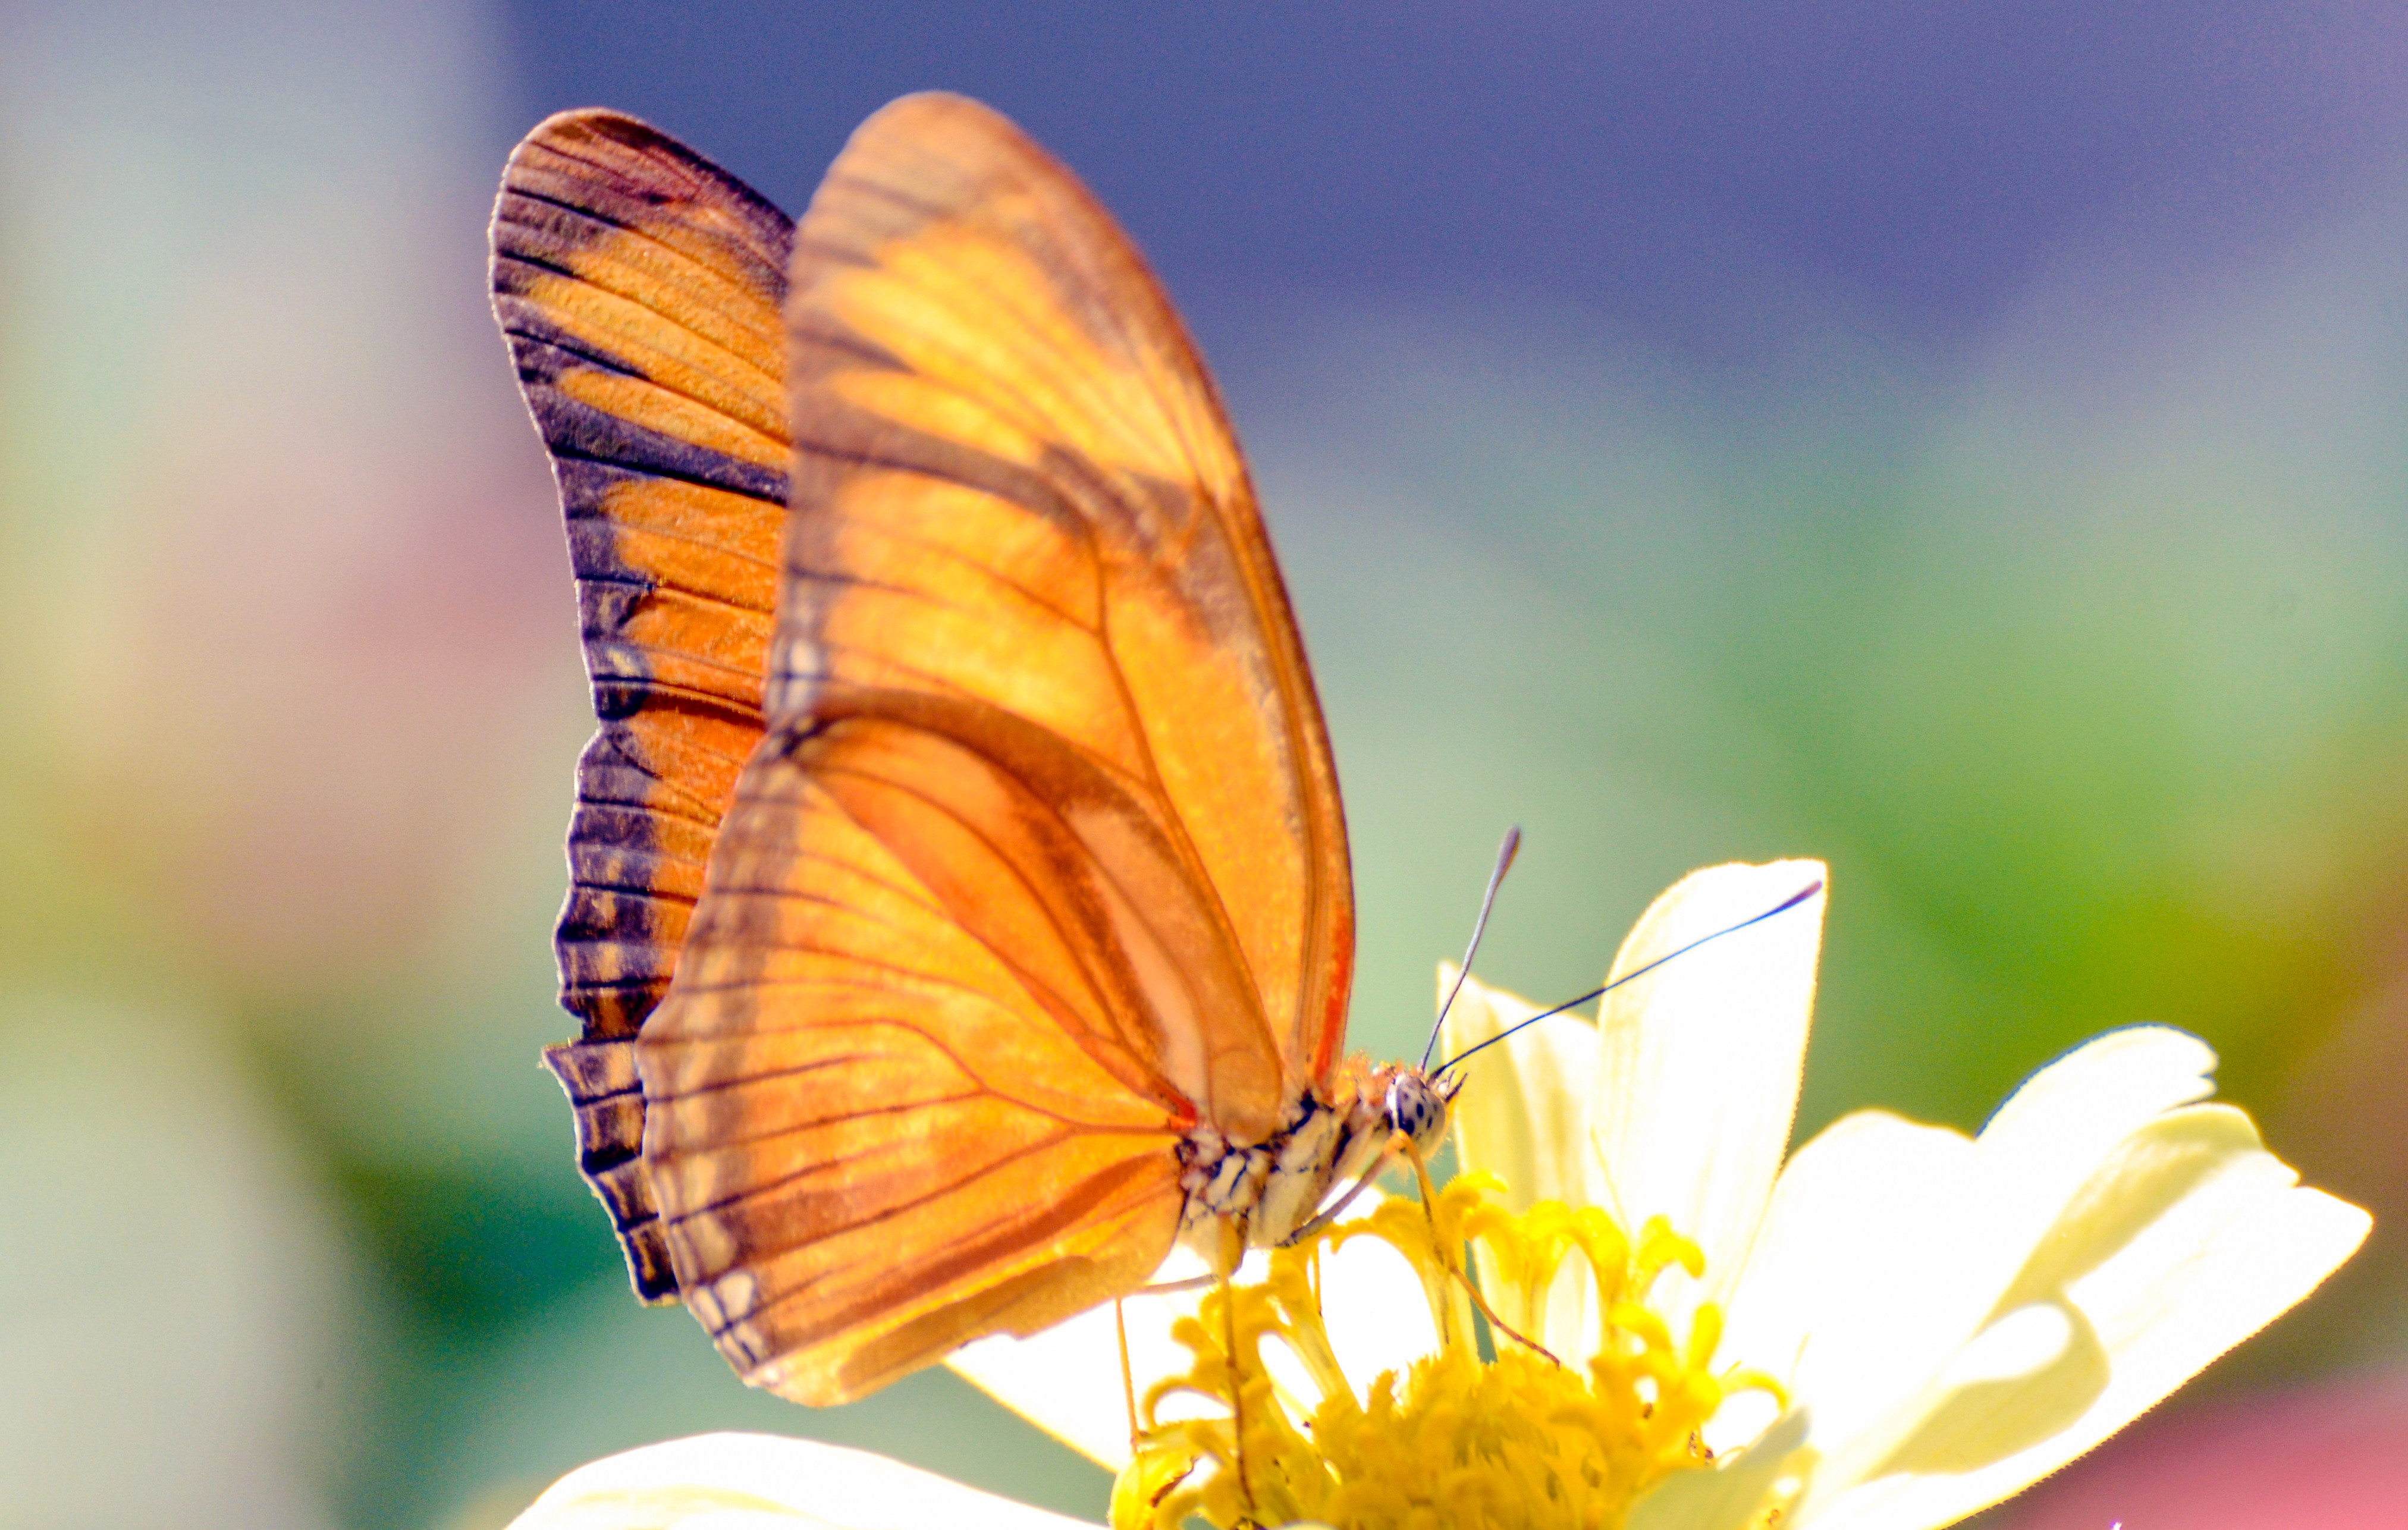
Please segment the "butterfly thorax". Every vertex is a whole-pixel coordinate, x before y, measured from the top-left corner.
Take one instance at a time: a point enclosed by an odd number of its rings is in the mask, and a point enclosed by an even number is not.
[[[1178,1147],[1184,1197],[1180,1239],[1210,1263],[1222,1264],[1225,1250],[1283,1245],[1310,1222],[1329,1197],[1372,1168],[1394,1136],[1402,1130],[1425,1159],[1443,1141],[1454,1089],[1410,1064],[1369,1067],[1360,1057],[1348,1059],[1334,1080],[1305,1089],[1274,1135],[1259,1144],[1236,1144],[1209,1122],[1198,1122]]]

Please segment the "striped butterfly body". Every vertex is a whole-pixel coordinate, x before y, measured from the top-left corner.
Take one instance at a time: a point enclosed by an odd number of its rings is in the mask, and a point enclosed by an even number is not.
[[[493,226],[494,305],[561,488],[599,730],[579,761],[558,958],[580,1038],[546,1052],[576,1108],[580,1167],[611,1214],[640,1295],[685,1302],[746,1380],[812,1405],[853,1398],[987,1333],[1027,1334],[1142,1284],[1182,1238],[1217,1265],[1295,1233],[1340,1183],[1369,1168],[1400,1124],[1426,1150],[1445,1131],[1445,1091],[1420,1072],[1341,1055],[1353,948],[1351,874],[1334,767],[1303,651],[1232,432],[1183,327],[1129,241],[1075,179],[999,116],[962,97],[903,98],[857,129],[797,225],[710,162],[629,117],[580,110],[543,122],[510,158]]]

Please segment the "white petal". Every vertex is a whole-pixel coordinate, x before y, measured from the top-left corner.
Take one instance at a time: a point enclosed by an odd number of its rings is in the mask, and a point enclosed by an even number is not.
[[[1850,1272],[1851,1288],[1813,1293],[1812,1338],[1790,1379],[1816,1413],[1817,1444],[1827,1455],[1866,1432],[1896,1427],[1902,1410],[1928,1405],[1934,1380],[1968,1342],[2009,1306],[2009,1288],[2072,1200],[2123,1141],[2162,1111],[2204,1094],[2213,1054],[2194,1037],[2161,1027],[2138,1027],[2100,1037],[2032,1076],[1966,1150],[1928,1137],[1914,1159],[1885,1171],[1860,1151],[1862,1210],[1852,1214],[1820,1213],[1842,1241],[1800,1263]],[[1843,1182],[1824,1198],[1828,1204],[1848,1199]],[[1745,1294],[1752,1304],[1762,1296],[1752,1275]]]
[[[1807,1437],[1809,1422],[1805,1413],[1794,1410],[1745,1449],[1718,1462],[1712,1469],[1682,1472],[1668,1479],[1632,1507],[1627,1530],[1748,1530],[1760,1523],[1759,1516],[1769,1498],[1784,1497],[1784,1471]]]
[[[1410,1264],[1389,1245],[1367,1236],[1354,1239],[1322,1262],[1321,1289],[1324,1325],[1340,1364],[1359,1397],[1382,1370],[1403,1372],[1416,1360],[1437,1350],[1437,1334],[1424,1288]]]
[[[1463,1168],[1499,1175],[1509,1187],[1508,1206],[1518,1211],[1541,1199],[1557,1199],[1575,1206],[1595,1203],[1599,1192],[1590,1143],[1590,1093],[1598,1064],[1598,1032],[1594,1021],[1566,1012],[1527,1026],[1463,1065],[1465,1083],[1453,1108],[1455,1140]],[[1540,1007],[1468,977],[1444,1022],[1441,1040],[1446,1057],[1455,1057],[1532,1018]],[[1458,970],[1451,962],[1440,967],[1440,993],[1444,995]]]
[[[1788,1142],[1812,1009],[1824,899],[1819,895],[1642,975],[1605,996],[1599,1027],[1599,1063],[1592,1100],[1593,1137],[1612,1198],[1605,1204],[1634,1236],[1656,1214],[1698,1243],[1708,1262],[1702,1287],[1675,1271],[1658,1286],[1655,1304],[1676,1321],[1698,1299],[1722,1300],[1746,1260]],[[1768,911],[1827,877],[1817,862],[1791,860],[1759,866],[1726,865],[1694,873],[1656,900],[1624,944],[1610,977],[1620,977]]]
[[[2077,1309],[2054,1297],[2015,1307],[1985,1328],[1952,1358],[1937,1378],[1939,1387],[1951,1394],[2004,1382],[2022,1383],[2037,1377],[2098,1340]]]
[[[1897,1335],[1922,1330],[1902,1309],[1933,1294],[1920,1281],[1897,1278],[1927,1260],[1928,1209],[1948,1204],[1962,1182],[1974,1143],[1958,1132],[1913,1123],[1887,1112],[1863,1111],[1841,1119],[1802,1147],[1782,1172],[1747,1266],[1730,1297],[1719,1362],[1743,1365],[1770,1375],[1816,1409],[1819,1433],[1881,1414],[1906,1390],[1934,1375],[1963,1335],[1951,1327],[1946,1344],[1902,1353]],[[1707,1442],[1718,1450],[1738,1442],[1724,1435],[1719,1418],[1707,1430]]]
[[[1987,1151],[2014,1152],[2023,1177],[2048,1179],[2053,1187],[2084,1182],[2104,1152],[2140,1124],[2170,1109],[2212,1095],[2214,1052],[2200,1039],[2167,1026],[2143,1025],[2108,1032],[2077,1047],[2028,1078],[1985,1124],[1978,1137]],[[2035,1190],[2024,1198],[2054,1208],[2063,1197]]]
[[[2133,1133],[2067,1208],[2005,1299],[2011,1303],[2054,1299],[2076,1321],[2083,1342],[2055,1363],[2023,1377],[1963,1386],[1943,1396],[1872,1466],[1834,1463],[1833,1487],[1850,1474],[1870,1480],[1809,1518],[1813,1524],[1902,1530],[1946,1523],[1998,1502],[2086,1451],[2305,1295],[2358,1246],[2372,1223],[2362,1210],[2313,1190],[2296,1188],[2296,1175],[2261,1148],[2245,1114],[2207,1105],[2172,1112]]]
[[[743,1434],[719,1433],[647,1447],[589,1464],[553,1483],[514,1523],[514,1530],[953,1530],[968,1523],[1007,1530],[1081,1530],[1082,1523],[1001,1498],[868,1452],[809,1441]]]
[[[965,1346],[947,1360],[948,1366],[1049,1434],[1110,1470],[1119,1472],[1131,1459],[1128,1394],[1123,1386],[1120,1333],[1113,1305],[1108,1303],[1024,1339],[1001,1334]],[[1178,1318],[1194,1314],[1202,1293],[1192,1291],[1157,1295],[1142,1294],[1125,1298],[1130,1378],[1140,1397],[1154,1380],[1188,1368],[1189,1352],[1170,1338],[1170,1327]],[[1160,1278],[1170,1280],[1191,1272],[1168,1266]]]

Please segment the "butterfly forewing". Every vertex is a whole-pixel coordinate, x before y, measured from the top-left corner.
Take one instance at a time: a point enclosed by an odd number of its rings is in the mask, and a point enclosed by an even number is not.
[[[1000,117],[959,98],[922,95],[890,106],[856,133],[798,227],[788,303],[795,489],[766,700],[771,730],[744,771],[671,993],[638,1047],[648,1111],[644,1158],[683,1294],[747,1375],[810,1403],[853,1395],[988,1331],[1028,1332],[1141,1280],[1170,1246],[1182,1205],[1176,1142],[1198,1119],[1242,1141],[1261,1141],[1335,1059],[1351,963],[1351,883],[1329,752],[1297,638],[1235,444],[1192,346],[1130,245],[1081,186]]]
[[[791,313],[798,450],[790,588],[772,668],[773,709],[800,716],[824,686],[888,683],[855,657],[864,627],[879,658],[908,643],[920,686],[987,698],[1076,744],[1149,800],[1220,907],[1292,1087],[1326,1068],[1345,1002],[1352,947],[1351,885],[1334,772],[1301,647],[1233,435],[1185,331],[1132,245],[1078,181],[1001,117],[961,97],[924,94],[893,104],[858,130],[799,228]],[[965,645],[931,620],[937,608],[984,612],[955,591],[979,583],[1025,615]],[[925,483],[985,504],[968,514],[949,505],[907,528],[888,519]],[[924,578],[880,590],[885,538],[915,540]],[[1050,664],[1047,642],[1079,645],[1080,663]]]
[[[580,110],[547,120],[511,155],[492,226],[494,301],[532,412],[552,456],[567,529],[599,731],[580,758],[568,846],[572,884],[557,932],[563,1003],[582,1021],[582,1038],[548,1054],[578,1105],[580,1163],[617,1223],[638,1290],[649,1298],[675,1293],[638,1162],[643,1108],[630,1041],[667,987],[718,825],[743,762],[761,735],[762,669],[770,634],[789,458],[781,309],[792,236],[790,221],[727,174],[642,123],[613,113]]]

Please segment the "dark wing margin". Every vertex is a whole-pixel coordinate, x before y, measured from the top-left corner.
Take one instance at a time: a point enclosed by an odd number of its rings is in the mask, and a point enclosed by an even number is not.
[[[635,118],[591,109],[558,114],[538,125],[509,157],[492,222],[492,299],[526,400],[554,465],[578,595],[582,642],[599,729],[580,758],[567,848],[571,883],[555,935],[563,1005],[580,1021],[581,1037],[545,1053],[576,1108],[580,1168],[611,1214],[640,1296],[673,1300],[677,1290],[639,1158],[644,1108],[631,1042],[669,985],[717,830],[744,761],[762,734],[762,674],[771,626],[789,468],[782,309],[794,225],[783,214],[724,170]]]

